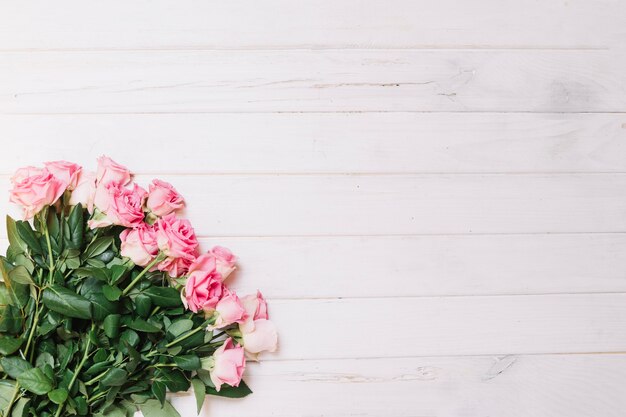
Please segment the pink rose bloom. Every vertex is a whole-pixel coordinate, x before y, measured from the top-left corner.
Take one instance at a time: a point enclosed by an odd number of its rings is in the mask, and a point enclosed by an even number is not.
[[[240,326],[240,330],[242,334],[242,342],[245,350],[249,357],[256,360],[259,353],[264,351],[275,352],[277,348],[278,337],[276,327],[273,322],[265,319],[261,319],[253,321],[253,326]]]
[[[183,207],[184,205],[184,201],[182,197],[171,184],[157,179],[154,179],[149,188],[149,195],[147,201],[147,208],[155,215],[161,217],[171,213]]]
[[[206,253],[199,256],[194,262],[190,270],[190,274],[193,271],[208,271],[217,273],[223,282],[235,268],[236,257],[228,249],[218,246],[216,246]]]
[[[242,303],[246,311],[248,316],[254,320],[264,319],[268,319],[267,303],[259,290],[256,295],[247,295],[242,298]]]
[[[87,208],[91,214],[93,212],[96,187],[96,174],[93,172],[87,172],[83,171],[79,173],[77,184],[71,194],[69,204],[74,205],[81,204],[83,208]]]
[[[112,225],[119,225],[127,227],[133,227],[138,226],[143,222],[144,218],[143,206],[147,193],[144,189],[135,184],[132,190],[115,183],[110,183],[106,188],[107,193],[106,198],[96,203],[96,207],[101,211],[103,215],[89,220],[89,228],[105,227]]]
[[[189,269],[189,275],[185,287],[185,301],[187,308],[196,313],[201,310],[209,311],[214,309],[225,292],[225,288],[219,275],[214,271],[194,270],[194,263]]]
[[[79,180],[79,176],[82,170],[82,167],[74,163],[69,162],[65,161],[53,161],[44,163],[45,167],[59,180],[65,184],[67,184],[67,190],[74,190],[77,185]]]
[[[223,383],[234,387],[238,386],[242,378],[245,367],[245,362],[244,350],[239,346],[235,347],[231,337],[225,341],[223,345],[215,351],[213,355],[214,363],[213,367],[210,371],[210,377],[215,386],[217,391],[219,392]]]
[[[32,167],[20,168],[11,179],[14,188],[10,191],[10,202],[20,205],[23,209],[25,219],[29,219],[39,212],[46,206],[54,204],[65,191],[67,184],[59,180],[49,170]]]
[[[124,230],[120,235],[121,243],[121,255],[130,258],[136,265],[144,267],[148,265],[157,255],[159,251],[156,240],[156,233],[154,228],[142,222],[137,228]]]
[[[156,267],[160,270],[169,272],[170,276],[175,277],[184,274],[195,259],[197,252],[198,242],[193,228],[188,220],[178,218],[172,213],[159,219],[156,224],[157,236],[157,242],[159,249],[168,257]]]
[[[107,156],[101,156],[98,160],[97,174],[96,175],[98,184],[106,185],[110,183],[114,183],[122,185],[125,185],[129,183],[131,179],[130,171],[125,167],[117,163]]]
[[[220,329],[236,322],[243,323],[247,317],[246,311],[243,306],[238,296],[233,292],[227,291],[226,295],[220,299],[215,308],[216,319],[215,324],[209,327]]]

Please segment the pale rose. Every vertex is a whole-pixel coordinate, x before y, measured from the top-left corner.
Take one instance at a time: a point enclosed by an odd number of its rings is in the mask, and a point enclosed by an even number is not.
[[[97,180],[98,184],[106,185],[110,183],[114,183],[122,185],[125,185],[129,183],[131,179],[131,172],[125,167],[112,160],[112,159],[106,156],[102,156],[97,159],[98,164],[97,171]]]
[[[215,351],[213,355],[214,363],[213,367],[210,371],[210,377],[217,391],[220,391],[222,384],[226,384],[234,387],[238,386],[242,378],[245,368],[245,360],[244,349],[239,346],[235,347],[231,337],[225,341],[223,345]]]
[[[155,215],[161,217],[171,213],[183,207],[184,205],[184,201],[182,197],[171,184],[157,179],[154,179],[149,188],[149,194],[146,205],[151,212]]]
[[[220,299],[215,308],[214,313],[216,317],[216,322],[210,327],[220,329],[234,323],[242,323],[247,319],[247,314],[238,296],[233,292],[227,292],[225,296]]]
[[[96,187],[96,174],[93,172],[82,171],[79,175],[77,184],[71,194],[69,202],[70,205],[76,205],[79,203],[91,213],[93,212]]]
[[[69,162],[65,161],[53,161],[44,163],[45,167],[60,181],[67,185],[67,190],[74,190],[77,185],[79,180],[79,176],[82,170],[82,167],[74,163]]]
[[[276,327],[273,322],[265,319],[261,319],[253,321],[253,326],[240,326],[242,341],[245,350],[250,358],[255,359],[259,353],[264,351],[275,352],[277,348],[278,337]]]
[[[188,220],[179,218],[174,214],[170,214],[158,220],[156,224],[158,245],[165,255],[169,257],[176,258],[181,257],[195,260],[195,254],[198,246],[198,242],[193,228]]]
[[[124,230],[120,235],[121,245],[121,255],[130,258],[136,265],[144,267],[154,260],[159,251],[156,240],[156,233],[154,228],[142,222],[137,228]]]
[[[215,257],[216,261],[216,267],[217,271],[221,276],[224,281],[235,269],[235,264],[237,259],[235,255],[228,249],[220,246],[216,246],[208,252]]]
[[[186,258],[167,258],[159,263],[156,268],[161,271],[166,272],[173,278],[181,277],[186,274],[193,260]]]
[[[127,227],[134,227],[140,225],[144,219],[143,207],[147,192],[135,183],[133,189],[128,189],[116,183],[109,183],[106,188],[106,199],[96,202],[96,206],[101,212],[89,221],[89,228],[105,227],[112,225],[119,225]]]
[[[254,320],[264,319],[268,319],[267,303],[260,291],[257,291],[257,295],[247,295],[242,298],[242,303],[249,317],[250,317]]]
[[[187,308],[196,313],[201,310],[213,310],[225,292],[225,289],[220,277],[215,271],[208,271],[196,270],[192,272],[193,265],[189,268],[190,272],[185,285],[185,301]]]
[[[45,206],[54,204],[64,192],[66,188],[66,184],[58,179],[49,170],[32,167],[26,167],[18,170],[12,178],[13,188],[10,192],[10,202],[20,205],[23,209],[25,219],[29,219],[42,210]]]

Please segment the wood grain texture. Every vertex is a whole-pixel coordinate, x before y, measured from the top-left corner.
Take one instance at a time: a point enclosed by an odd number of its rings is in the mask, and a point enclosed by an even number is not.
[[[544,417],[601,415],[605,417],[622,417],[626,403],[622,381],[626,378],[626,355],[547,355],[521,356],[512,355],[493,357],[436,357],[362,360],[348,359],[337,360],[266,362],[248,366],[248,381],[255,393],[242,402],[209,397],[201,417],[238,415],[242,417],[341,416],[357,415],[367,417],[393,416],[398,417],[432,416],[445,417],[474,416]],[[174,397],[175,404],[180,407],[183,415],[195,415],[194,400],[188,396]]]
[[[139,173],[370,173],[467,173],[506,172],[517,173],[540,172],[626,172],[626,114],[430,113],[285,113],[249,114],[166,114],[44,115],[0,115],[4,150],[13,156],[0,166],[0,173],[10,174],[23,165],[40,165],[41,161],[66,158],[69,153],[73,159],[88,165],[101,153],[120,160],[180,141],[184,137],[184,148],[173,157],[169,152],[150,152],[150,158],[138,158],[132,162],[133,171]],[[124,143],[124,147],[111,146],[112,143]]]
[[[480,0],[469,2],[445,0],[434,3],[426,0],[393,0],[382,2],[371,2],[359,0],[313,1],[266,0],[261,4],[252,0],[236,0],[225,2],[194,0],[174,5],[164,0],[126,2],[115,0],[102,4],[88,4],[75,0],[64,0],[61,7],[41,1],[26,0],[18,3],[4,2],[0,8],[0,49],[73,49],[77,48],[120,49],[159,48],[411,48],[447,47],[477,48],[484,47],[517,48],[539,47],[558,48],[603,48],[624,42],[623,22],[626,14],[619,0],[572,0],[565,2],[546,2],[503,0]]]
[[[189,208],[183,214],[192,219],[198,236],[278,236],[327,235],[383,235],[517,233],[621,232],[626,230],[626,196],[622,192],[626,187],[626,174],[560,175],[494,175],[334,175],[330,176],[288,175],[251,176],[247,175],[189,176],[164,175],[160,177],[174,185],[186,199]],[[14,206],[0,199],[0,210],[17,214]],[[136,176],[136,181],[146,188],[153,176]],[[0,188],[10,189],[7,176],[0,178]]]
[[[414,111],[437,112],[445,111],[548,112],[626,112],[626,76],[622,70],[626,63],[626,54],[614,51],[426,51],[352,50],[300,51],[155,51],[0,53],[0,113],[110,113],[165,112],[253,112]]]
[[[270,300],[270,316],[280,330],[280,355],[267,354],[263,360],[296,359],[387,358],[391,357],[559,353],[626,352],[626,294],[583,294],[570,295],[441,297],[295,300]],[[344,344],[350,348],[341,349]]]

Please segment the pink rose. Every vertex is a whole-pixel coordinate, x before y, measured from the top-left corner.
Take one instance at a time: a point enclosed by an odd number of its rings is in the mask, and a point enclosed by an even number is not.
[[[13,188],[10,192],[10,202],[20,205],[23,209],[25,219],[29,219],[39,212],[46,206],[54,204],[64,192],[66,188],[66,184],[58,179],[49,170],[32,167],[26,167],[18,170],[12,178]]]
[[[131,179],[130,171],[125,167],[117,163],[107,156],[102,156],[98,158],[97,179],[98,184],[106,185],[110,183],[114,183],[122,185],[125,185],[129,183]]]
[[[227,326],[233,323],[243,323],[247,317],[246,311],[243,306],[238,296],[233,292],[227,291],[226,295],[220,299],[215,308],[216,322],[210,327],[219,329]]]
[[[154,228],[142,222],[137,228],[124,230],[120,235],[121,243],[121,255],[130,258],[136,265],[144,267],[148,265],[157,255],[159,251],[156,240],[156,233]]]
[[[215,257],[216,261],[216,268],[218,273],[222,276],[222,280],[225,280],[235,269],[236,256],[232,252],[226,248],[219,246],[215,246],[208,252]]]
[[[45,167],[60,181],[67,185],[67,190],[74,190],[78,184],[79,176],[82,170],[82,167],[76,164],[70,162],[64,161],[53,161],[44,163]]]
[[[119,225],[127,227],[134,227],[139,225],[143,222],[144,218],[143,206],[147,193],[144,189],[135,184],[132,190],[115,183],[111,183],[106,186],[106,198],[96,202],[96,207],[102,212],[89,221],[89,228],[105,227],[112,225]]]
[[[96,187],[96,174],[93,172],[87,172],[83,171],[79,174],[76,187],[72,191],[69,203],[71,205],[76,205],[79,203],[91,213],[93,212]]]
[[[147,201],[147,208],[155,215],[161,217],[171,213],[183,207],[184,205],[184,201],[182,197],[171,184],[157,179],[155,179],[149,188],[149,195]]]
[[[236,257],[226,248],[216,246],[206,253],[202,254],[196,258],[190,270],[190,271],[198,271],[213,272],[217,273],[221,280],[224,281],[235,268]]]
[[[278,337],[276,327],[273,322],[266,319],[253,320],[253,326],[240,326],[240,330],[242,335],[242,343],[246,352],[250,358],[255,359],[259,353],[264,351],[275,352],[277,348]]]
[[[231,337],[225,341],[223,345],[215,351],[213,355],[214,363],[210,373],[211,380],[214,384],[217,391],[219,392],[223,383],[234,387],[238,386],[242,378],[245,367],[245,362],[244,350],[239,346],[235,347]]]
[[[169,272],[170,276],[175,277],[184,274],[188,269],[191,263],[195,260],[197,253],[198,242],[193,228],[188,220],[178,218],[172,213],[159,219],[156,224],[158,248],[168,257],[156,267],[160,270]]]
[[[191,264],[189,268],[187,281],[185,287],[185,301],[188,308],[195,313],[201,310],[209,311],[215,309],[218,302],[225,292],[221,277],[217,272],[215,268],[215,258],[212,257],[207,259],[206,255],[201,255]]]
[[[256,295],[247,295],[242,298],[242,303],[246,311],[248,316],[254,320],[264,319],[268,319],[267,303],[259,290]]]

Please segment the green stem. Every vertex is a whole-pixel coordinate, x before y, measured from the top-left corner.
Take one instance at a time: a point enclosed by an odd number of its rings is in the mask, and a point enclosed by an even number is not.
[[[54,261],[52,252],[51,243],[50,237],[48,229],[46,224],[45,229],[45,235],[48,249],[49,267],[49,276],[48,280],[51,284],[53,280],[54,266]]]
[[[204,325],[203,325],[199,327],[190,332],[187,333],[177,338],[171,342],[166,345],[166,349],[167,348],[171,347],[180,342],[188,338],[202,330],[206,331]]]
[[[19,385],[17,381],[15,381],[15,388],[11,399],[8,406],[7,407],[4,414],[6,417],[10,417],[11,411],[14,404],[18,396],[19,392]]]
[[[153,267],[159,262],[163,260],[160,254],[156,258],[145,267],[129,285],[123,290],[122,295],[123,296],[127,295],[128,293],[141,278]]]
[[[72,378],[68,386],[67,391],[70,392],[82,368],[87,360],[89,356],[89,351],[91,343],[91,339],[87,333],[87,342],[83,356],[81,361],[75,370]],[[64,408],[65,402],[59,404],[58,408],[55,414],[55,417],[59,417],[61,413]],[[91,328],[92,332],[95,326],[93,323]]]
[[[30,331],[27,343],[24,352],[25,356],[29,356],[29,349],[39,321],[41,312],[39,299],[42,291],[38,289],[36,299],[36,310],[35,315]],[[33,352],[31,352],[31,361],[32,359],[32,353],[35,353],[33,348]]]

